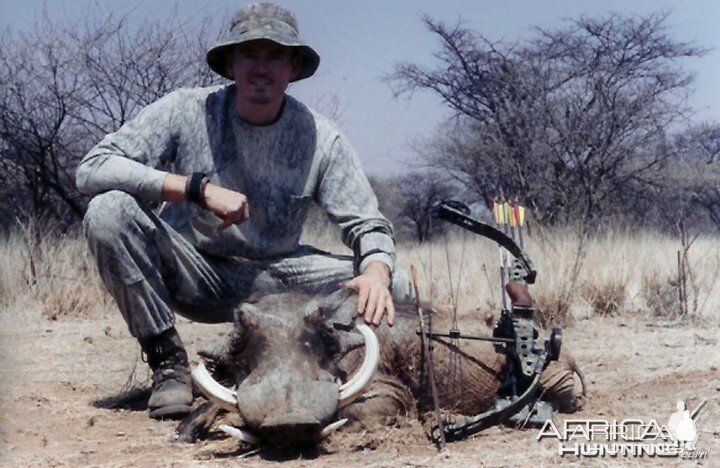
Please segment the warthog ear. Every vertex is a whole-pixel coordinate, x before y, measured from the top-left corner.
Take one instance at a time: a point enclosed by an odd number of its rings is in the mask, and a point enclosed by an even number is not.
[[[323,319],[342,328],[348,329],[352,327],[357,314],[356,309],[355,291],[347,288],[343,288],[324,298],[319,301],[319,307],[322,311]]]
[[[261,313],[260,309],[254,305],[249,303],[242,303],[235,309],[234,314],[234,323],[244,328],[251,327],[252,325],[257,323],[258,318]]]
[[[352,289],[348,288],[341,288],[333,293],[320,299],[319,302],[320,307],[327,309],[337,309],[352,296],[356,294]]]
[[[306,324],[312,327],[316,327],[325,320],[325,315],[324,310],[320,306],[317,300],[311,300],[304,308],[304,320]]]

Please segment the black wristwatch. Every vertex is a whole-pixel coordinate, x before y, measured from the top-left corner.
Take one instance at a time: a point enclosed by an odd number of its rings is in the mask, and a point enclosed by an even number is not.
[[[206,185],[209,181],[209,177],[204,172],[196,172],[188,177],[186,185],[186,198],[188,202],[196,203],[205,208],[206,209],[204,193]]]

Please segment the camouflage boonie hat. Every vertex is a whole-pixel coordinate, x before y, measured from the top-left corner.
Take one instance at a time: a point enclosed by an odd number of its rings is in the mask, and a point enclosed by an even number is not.
[[[312,48],[299,39],[299,30],[297,20],[291,11],[279,5],[271,3],[256,3],[245,6],[236,12],[230,24],[230,28],[221,41],[208,50],[206,58],[211,69],[225,78],[234,79],[227,72],[225,63],[226,53],[235,45],[254,40],[265,39],[296,49],[301,58],[301,65],[297,77],[290,81],[297,81],[309,77],[314,74],[319,65],[320,57]]]

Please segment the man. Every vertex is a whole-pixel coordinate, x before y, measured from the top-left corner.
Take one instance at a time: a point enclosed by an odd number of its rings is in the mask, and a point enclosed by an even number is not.
[[[152,418],[180,417],[188,413],[193,399],[186,352],[174,327],[175,311],[195,321],[212,322],[231,321],[233,308],[251,295],[269,294],[290,287],[326,294],[344,285],[357,291],[359,312],[368,323],[379,324],[385,313],[391,326],[395,311],[390,288],[397,299],[411,295],[406,274],[393,274],[395,254],[391,224],[378,212],[376,200],[352,148],[331,122],[284,93],[289,83],[312,76],[319,64],[319,55],[299,39],[295,15],[277,4],[252,4],[236,12],[225,38],[206,53],[209,66],[217,73],[234,81],[230,86],[178,90],[152,104],[115,133],[107,135],[83,160],[77,170],[77,188],[93,196],[84,220],[85,233],[104,282],[115,299],[132,335],[137,338],[153,372],[153,390],[148,406]],[[354,251],[354,257],[333,256],[298,243],[310,201],[316,201],[341,228],[344,242]],[[154,202],[165,202],[158,215],[149,208]]]

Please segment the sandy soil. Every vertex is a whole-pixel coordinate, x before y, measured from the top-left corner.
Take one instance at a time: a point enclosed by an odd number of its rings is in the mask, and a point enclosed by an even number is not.
[[[235,442],[217,434],[209,440],[195,444],[176,444],[169,440],[177,423],[170,421],[157,422],[148,418],[144,408],[115,410],[102,408],[101,400],[118,394],[126,385],[144,383],[150,374],[139,358],[139,348],[129,336],[119,315],[92,319],[63,317],[53,322],[41,317],[40,311],[0,310],[0,351],[3,376],[0,385],[0,466],[209,466],[235,464],[261,466],[278,463],[278,455],[261,453],[249,454]],[[699,463],[709,466],[720,465],[720,310],[711,315],[671,327],[648,317],[618,318],[595,318],[579,321],[565,332],[565,343],[572,348],[589,384],[589,400],[585,409],[573,418],[655,418],[663,424],[675,409],[676,399],[683,399],[691,409],[707,398],[707,409],[697,423],[700,434],[697,448],[707,451],[707,459]],[[575,457],[557,455],[557,440],[537,441],[537,428],[519,431],[508,428],[493,428],[466,441],[450,444],[447,454],[438,454],[417,423],[409,420],[403,427],[386,429],[370,434],[337,434],[314,454],[292,454],[279,461],[288,466],[477,466],[577,464]],[[182,320],[178,327],[192,355],[204,339],[223,334],[225,326],[194,325]],[[638,463],[685,465],[692,462],[672,459],[607,459],[592,460],[593,464]],[[559,414],[554,420],[559,423],[565,417]]]

